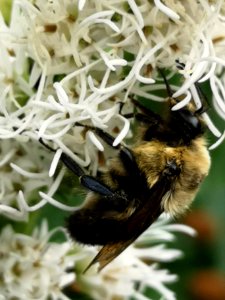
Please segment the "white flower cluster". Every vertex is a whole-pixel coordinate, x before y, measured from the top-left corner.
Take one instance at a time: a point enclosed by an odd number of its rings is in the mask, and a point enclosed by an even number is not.
[[[173,86],[175,97],[183,96],[183,100],[172,109],[178,109],[184,106],[193,98],[197,108],[201,108],[201,100],[196,90],[195,82],[209,82],[213,95],[212,100],[215,110],[221,118],[225,120],[225,78],[223,70],[225,63],[225,5],[223,0],[212,1],[178,0],[138,0],[98,0],[94,1],[82,0],[17,0],[12,2],[11,20],[8,25],[0,15],[0,137],[1,141],[0,158],[0,213],[15,220],[28,220],[29,212],[39,209],[48,202],[62,209],[70,211],[74,209],[56,201],[53,197],[63,179],[64,169],[56,171],[62,151],[83,167],[88,167],[94,175],[98,167],[99,152],[108,155],[102,144],[93,132],[84,130],[75,123],[81,122],[107,130],[115,135],[114,146],[118,145],[130,132],[130,122],[118,112],[122,102],[124,111],[130,112],[132,108],[129,98],[129,94],[155,101],[165,101],[159,96],[153,92],[165,89],[164,84],[159,82],[157,67],[166,68],[171,71],[171,76],[177,72],[175,60],[179,60],[186,65],[181,71],[185,81],[181,87]],[[74,273],[66,270],[72,266],[79,267],[82,262],[87,260],[90,250],[80,249],[76,255],[69,256],[70,243],[55,244],[50,242],[47,228],[45,225],[31,237],[21,234],[17,234],[9,227],[4,228],[0,237],[0,272],[1,276],[0,289],[0,299],[10,299],[21,294],[21,299],[68,299],[60,290],[74,281],[81,291],[86,291],[94,299],[112,300],[118,297],[125,299],[131,296],[137,299],[146,299],[143,293],[146,287],[154,288],[167,300],[174,300],[175,296],[163,284],[176,280],[174,276],[157,269],[156,265],[148,266],[142,260],[166,261],[177,258],[181,252],[166,249],[162,246],[153,246],[144,249],[132,246],[98,275],[89,273],[85,275],[77,272],[76,281]],[[154,242],[154,234],[160,242],[172,240],[171,227],[159,221],[137,241],[137,243]],[[209,128],[218,139],[211,149],[219,145],[225,137],[225,132],[221,134],[205,112],[203,116]],[[54,154],[48,152],[39,142],[40,137],[57,150],[51,164],[50,159]],[[178,230],[187,230],[178,226]],[[93,248],[93,255],[98,251]]]
[[[67,241],[60,244],[51,242],[49,240],[54,233],[59,229],[49,232],[48,227],[46,222],[43,222],[40,229],[35,229],[32,236],[16,233],[14,231],[10,225],[6,226],[2,231],[0,235],[1,248],[0,251],[0,274],[1,278],[0,287],[0,300],[17,299],[21,300],[30,299],[36,299],[43,300],[47,299],[60,300],[70,300],[62,293],[62,289],[75,281],[75,275],[72,269],[77,258],[69,254],[71,247],[71,243]]]
[[[31,237],[21,233],[16,233],[9,225],[4,228],[0,235],[0,274],[1,278],[0,287],[0,300],[6,300],[15,298],[19,300],[34,299],[44,300],[48,299],[55,300],[69,300],[62,290],[70,285],[70,289],[87,294],[93,299],[100,300],[112,300],[118,297],[121,299],[127,299],[132,296],[135,299],[149,299],[142,294],[148,288],[154,289],[167,300],[176,300],[175,295],[165,285],[173,282],[177,280],[177,276],[170,274],[165,270],[159,270],[156,263],[149,265],[145,261],[163,262],[166,261],[171,261],[178,258],[182,255],[181,251],[166,248],[164,244],[158,246],[154,244],[159,241],[163,243],[174,240],[174,234],[171,232],[180,231],[192,235],[196,232],[184,225],[172,225],[168,224],[168,218],[162,216],[152,227],[148,230],[131,246],[100,273],[96,273],[96,268],[93,266],[85,275],[83,272],[89,262],[97,252],[97,247],[82,247],[78,245],[72,246],[68,239],[64,242],[60,244],[51,241],[52,236],[59,232],[64,230],[59,227],[49,232],[47,223],[44,221],[40,228],[36,228]]]
[[[181,251],[167,248],[164,243],[174,240],[174,234],[171,232],[182,232],[193,236],[195,233],[192,228],[182,225],[175,225],[168,224],[168,218],[164,215],[162,215],[159,220],[155,223],[136,241],[118,257],[111,263],[107,266],[97,275],[94,266],[88,272],[85,276],[77,275],[76,284],[81,290],[90,295],[92,299],[97,300],[128,299],[147,300],[150,299],[143,294],[149,288],[158,292],[164,300],[175,300],[176,298],[175,294],[168,289],[165,285],[175,282],[178,276],[170,274],[167,270],[160,270],[157,263],[150,263],[153,262],[165,262],[172,261],[182,256]],[[160,241],[161,245],[157,245]]]
[[[185,79],[183,87],[173,87],[176,91],[174,96],[187,95],[174,109],[178,109],[188,103],[192,96],[198,109],[201,105],[194,83],[209,80],[214,96],[213,101],[216,111],[225,120],[225,103],[224,76],[219,77],[225,64],[224,44],[225,28],[224,1],[166,1],[128,0],[124,1],[110,0],[87,1],[53,0],[22,1],[18,0],[13,2],[10,25],[6,25],[2,17],[0,21],[0,96],[0,135],[2,147],[7,148],[10,142],[12,149],[17,149],[19,144],[27,150],[22,152],[25,158],[18,161],[11,153],[1,152],[1,163],[12,172],[24,177],[20,182],[19,194],[15,184],[9,189],[4,179],[1,186],[2,204],[1,213],[18,218],[26,217],[24,212],[42,207],[48,201],[58,205],[51,197],[57,188],[63,176],[59,176],[56,185],[52,188],[53,180],[46,179],[47,194],[41,194],[40,205],[29,207],[29,181],[33,178],[46,176],[47,165],[40,162],[38,167],[33,165],[40,152],[39,138],[53,142],[57,150],[49,171],[50,177],[54,175],[62,150],[83,167],[91,166],[91,172],[95,173],[98,166],[98,152],[103,152],[104,147],[92,131],[84,132],[81,127],[75,126],[75,122],[85,122],[111,132],[118,132],[113,145],[117,146],[129,132],[129,121],[118,113],[121,102],[126,104],[124,109],[129,111],[129,93],[157,101],[165,101],[160,97],[152,94],[153,91],[164,88],[163,84],[155,83],[156,67],[169,68],[172,73],[177,72],[175,60],[178,59],[185,63],[185,68],[182,72]],[[212,148],[216,147],[224,138],[225,134],[221,134],[205,112],[203,116],[211,130],[219,139]],[[9,192],[19,203],[18,212],[5,206],[11,207],[6,196]],[[30,144],[38,149],[31,152]],[[33,162],[26,163],[32,154]],[[42,186],[38,181],[34,186]]]

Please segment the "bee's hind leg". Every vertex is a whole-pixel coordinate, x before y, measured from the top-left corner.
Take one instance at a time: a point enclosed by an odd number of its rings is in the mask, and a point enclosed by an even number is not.
[[[113,193],[109,187],[104,184],[99,180],[92,176],[85,174],[85,171],[70,157],[65,153],[63,152],[61,155],[60,159],[69,170],[73,172],[77,177],[78,175],[81,184],[85,187],[94,192],[96,192],[104,196],[109,196],[113,194]],[[52,148],[41,139],[39,139],[39,142],[49,150],[53,152],[55,152],[56,151]]]

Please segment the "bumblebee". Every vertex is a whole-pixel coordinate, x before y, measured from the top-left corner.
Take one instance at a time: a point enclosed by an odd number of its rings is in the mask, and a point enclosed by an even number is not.
[[[170,95],[167,100],[169,108],[167,117],[163,118],[151,110],[134,101],[138,111],[135,116],[140,125],[141,134],[133,147],[123,144],[117,145],[117,156],[111,159],[106,171],[96,178],[86,174],[82,168],[66,154],[62,153],[61,160],[71,171],[79,177],[81,184],[89,190],[83,205],[68,218],[67,227],[70,234],[73,239],[83,244],[103,246],[97,255],[87,268],[97,262],[99,263],[99,271],[122,252],[134,241],[164,212],[168,213],[173,216],[178,216],[184,213],[193,201],[201,183],[208,173],[210,166],[210,157],[208,152],[204,135],[205,127],[200,111],[195,111],[193,103],[176,111],[171,110],[172,106],[177,103],[179,99],[175,99]],[[84,126],[87,130],[91,130],[113,148],[114,137],[101,129],[81,124],[77,126]]]

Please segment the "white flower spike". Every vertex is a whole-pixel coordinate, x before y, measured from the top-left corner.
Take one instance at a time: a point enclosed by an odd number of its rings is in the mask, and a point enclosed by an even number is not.
[[[162,102],[166,99],[159,92],[166,89],[163,83],[158,83],[156,77],[158,68],[169,70],[172,78],[175,73],[180,72],[184,79],[183,86],[172,85],[175,97],[182,96],[182,100],[172,107],[173,111],[181,109],[193,99],[198,109],[203,104],[196,90],[196,84],[207,83],[212,91],[213,111],[225,121],[225,75],[223,71],[225,64],[225,1],[190,0],[186,1],[135,0],[116,1],[60,0],[18,0],[12,2],[11,20],[7,22],[0,16],[0,135],[1,142],[0,161],[0,213],[11,220],[28,222],[34,211],[41,214],[46,204],[53,205],[59,211],[74,211],[78,206],[76,201],[71,206],[63,199],[55,200],[57,191],[62,191],[65,186],[65,169],[61,169],[60,158],[63,152],[94,176],[102,162],[111,157],[111,152],[93,132],[76,124],[84,124],[97,127],[110,133],[115,137],[113,146],[118,146],[127,137],[131,137],[130,120],[119,113],[119,103],[124,102],[124,112],[129,114],[134,107],[129,96]],[[179,250],[168,250],[163,243],[174,240],[172,229],[192,234],[192,230],[185,227],[169,225],[160,219],[133,245],[99,274],[89,274],[81,275],[78,270],[80,265],[85,266],[98,249],[77,246],[77,256],[69,257],[70,242],[55,244],[48,241],[49,233],[45,224],[31,236],[16,233],[9,227],[3,228],[0,238],[1,250],[5,254],[0,256],[3,277],[0,286],[0,294],[5,300],[22,295],[27,299],[68,299],[61,289],[76,280],[75,284],[95,300],[105,299],[110,300],[117,298],[126,299],[130,296],[136,299],[148,299],[142,294],[146,287],[156,289],[163,299],[174,300],[176,296],[165,286],[177,278],[155,265],[147,266],[144,259],[153,259],[157,261],[169,261],[182,256]],[[218,128],[205,111],[202,115],[209,129],[217,140],[209,147],[212,151],[225,140],[224,128]],[[142,249],[136,246],[154,241],[157,237],[162,244]],[[39,142],[40,137],[57,152],[48,151]],[[185,66],[182,70],[177,70],[176,60],[182,61]],[[76,260],[76,269],[70,270]],[[137,282],[141,283],[137,290]]]

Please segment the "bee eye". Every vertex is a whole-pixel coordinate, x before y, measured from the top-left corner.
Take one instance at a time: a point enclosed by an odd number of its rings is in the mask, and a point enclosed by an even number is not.
[[[188,124],[194,129],[198,129],[200,125],[199,119],[191,112],[187,110],[181,110],[179,111],[179,115],[183,120],[184,122]]]

